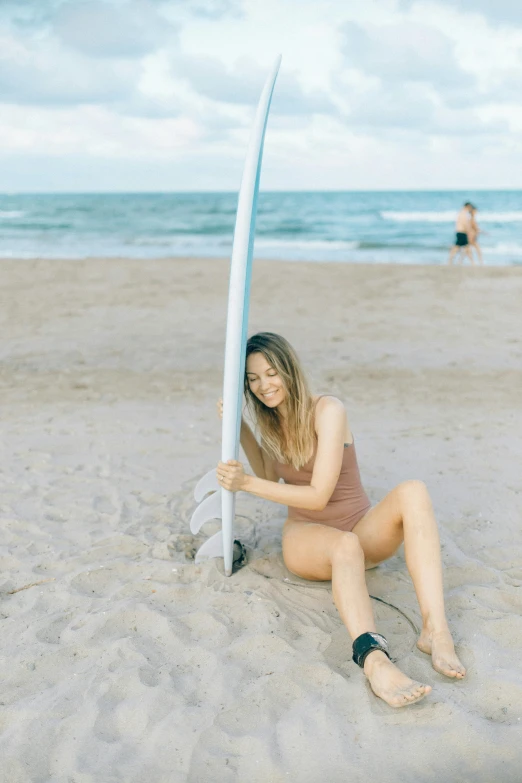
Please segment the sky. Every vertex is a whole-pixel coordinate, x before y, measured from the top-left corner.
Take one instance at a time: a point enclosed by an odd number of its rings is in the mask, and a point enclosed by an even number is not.
[[[265,80],[278,53],[283,57],[267,129],[261,187],[266,190],[522,189],[522,0],[149,0],[0,0],[0,192],[235,191],[239,185],[254,113]]]

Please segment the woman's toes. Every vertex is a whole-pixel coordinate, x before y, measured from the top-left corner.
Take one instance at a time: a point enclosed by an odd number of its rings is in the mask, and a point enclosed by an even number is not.
[[[465,676],[466,672],[465,668],[461,665],[459,661],[449,661],[443,658],[436,658],[434,655],[433,660],[433,667],[440,673],[451,678],[456,678],[461,679]]]
[[[418,682],[414,681],[398,669],[389,659],[372,654],[368,658],[364,668],[365,673],[375,694],[393,707],[405,706],[420,700],[431,691],[431,687]]]
[[[424,630],[416,644],[421,651],[431,655],[433,668],[440,673],[451,678],[458,679],[462,679],[466,673],[465,667],[463,667],[456,654],[453,641],[448,630],[439,633],[429,634]]]
[[[422,684],[415,689],[414,694],[415,698],[419,698],[424,695],[426,695],[432,690],[431,686]]]
[[[392,706],[402,706],[414,703],[422,698],[431,691],[431,687],[419,684],[417,686],[406,692],[397,695],[393,700]]]

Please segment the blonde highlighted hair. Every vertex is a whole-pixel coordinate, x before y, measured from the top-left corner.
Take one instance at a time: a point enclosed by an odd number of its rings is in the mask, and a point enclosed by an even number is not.
[[[305,376],[296,353],[286,339],[277,334],[269,332],[261,332],[249,338],[246,349],[246,361],[251,354],[260,353],[281,378],[286,394],[285,403],[287,415],[285,419],[286,433],[282,426],[282,418],[277,408],[270,408],[262,403],[251,391],[247,375],[245,370],[244,389],[248,409],[256,423],[263,447],[270,457],[278,462],[289,463],[296,469],[303,467],[312,456],[315,443],[314,420],[314,402]]]

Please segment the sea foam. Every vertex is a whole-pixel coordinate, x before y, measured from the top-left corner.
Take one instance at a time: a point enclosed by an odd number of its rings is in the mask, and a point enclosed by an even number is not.
[[[421,211],[415,212],[381,211],[380,215],[383,219],[402,223],[407,222],[424,222],[439,223],[451,222],[456,219],[457,211],[433,211],[425,212]],[[522,211],[517,211],[503,212],[477,211],[477,222],[484,222],[507,223],[516,222],[522,222]]]

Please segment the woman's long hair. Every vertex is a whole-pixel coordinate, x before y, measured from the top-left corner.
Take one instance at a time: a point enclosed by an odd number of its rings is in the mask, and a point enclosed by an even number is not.
[[[314,420],[314,402],[305,376],[295,351],[285,338],[274,333],[262,332],[249,337],[246,349],[246,361],[252,353],[261,353],[278,374],[283,382],[286,393],[285,403],[287,412],[285,423],[286,436],[282,426],[282,418],[277,409],[265,406],[251,391],[245,370],[244,389],[248,409],[256,423],[261,439],[263,447],[272,458],[279,462],[292,464],[295,469],[303,467],[311,458],[315,443]]]

